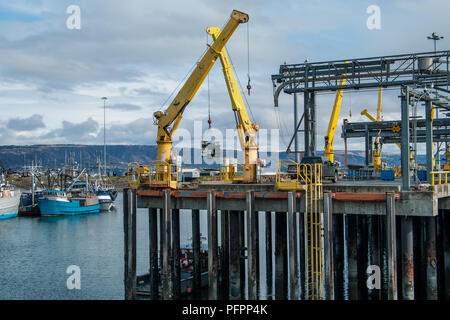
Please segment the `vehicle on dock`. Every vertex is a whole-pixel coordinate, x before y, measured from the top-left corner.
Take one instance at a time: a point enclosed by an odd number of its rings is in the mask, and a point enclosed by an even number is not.
[[[321,164],[322,166],[322,175],[323,179],[328,179],[335,183],[339,180],[339,162],[331,162],[327,157],[317,156],[310,156],[308,157],[303,157],[300,163],[301,164]]]
[[[39,202],[40,211],[42,216],[68,215],[87,214],[99,213],[100,209],[100,205],[97,197],[93,194],[77,194],[73,196],[70,192],[55,190],[44,190],[43,195]]]

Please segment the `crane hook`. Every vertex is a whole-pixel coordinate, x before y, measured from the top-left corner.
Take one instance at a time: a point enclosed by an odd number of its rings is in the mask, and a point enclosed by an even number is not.
[[[252,87],[251,88],[250,80],[250,76],[248,79],[247,91],[248,89],[248,95],[250,95],[250,91]]]

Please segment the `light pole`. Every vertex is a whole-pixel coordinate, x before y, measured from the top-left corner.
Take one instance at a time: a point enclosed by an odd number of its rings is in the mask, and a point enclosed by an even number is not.
[[[433,40],[434,44],[434,52],[435,56],[434,60],[436,59],[437,45],[436,47],[437,41],[438,41],[444,38],[443,36],[439,36],[436,32],[434,32],[430,35],[432,36],[427,36],[427,39],[432,40]],[[439,153],[441,145],[438,142],[438,146],[435,157],[437,167],[441,166],[440,165],[440,161],[439,157],[440,157]],[[436,68],[436,61],[434,61],[433,64],[433,72]],[[438,118],[438,110],[436,107],[435,117]],[[445,144],[446,152],[447,154],[448,148],[448,144],[447,142]],[[437,88],[435,91],[435,92],[437,96]]]
[[[107,97],[103,97],[101,98],[104,102],[104,162],[103,167],[104,165],[104,173],[105,177],[107,175],[106,172],[106,103]]]
[[[434,41],[434,53],[436,53],[436,45],[437,41],[442,39],[444,38],[443,36],[439,36],[436,32],[433,32],[430,37],[429,35],[427,38]]]

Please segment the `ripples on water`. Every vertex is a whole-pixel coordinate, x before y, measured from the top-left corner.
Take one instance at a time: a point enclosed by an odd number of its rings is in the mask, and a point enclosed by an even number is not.
[[[124,294],[123,283],[123,226],[122,193],[119,193],[116,203],[116,210],[108,213],[62,217],[20,217],[0,222],[0,299],[123,299]],[[137,274],[148,273],[148,210],[138,208],[137,223]],[[264,299],[272,297],[266,292],[265,265],[265,215],[259,214],[260,241],[260,271],[261,277],[260,298]],[[180,210],[181,243],[186,243],[192,237],[192,227],[190,210]],[[69,265],[78,265],[81,270],[81,290],[67,290],[66,282],[69,275],[65,271]],[[200,229],[203,236],[207,235],[206,211],[201,211]],[[348,289],[347,279],[345,279],[344,292]],[[273,235],[275,222],[272,214]],[[219,233],[220,231],[220,214],[219,216]]]

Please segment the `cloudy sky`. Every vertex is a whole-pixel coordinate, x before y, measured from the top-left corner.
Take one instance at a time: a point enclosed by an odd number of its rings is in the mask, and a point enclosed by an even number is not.
[[[277,73],[281,63],[301,63],[307,58],[310,62],[418,52],[432,51],[433,43],[425,38],[434,31],[446,37],[438,43],[438,49],[449,49],[450,29],[450,2],[445,0],[349,1],[304,0],[281,1],[248,0],[244,1],[185,0],[175,1],[132,0],[128,1],[110,0],[84,1],[18,0],[14,1],[0,0],[0,135],[0,144],[84,143],[89,144],[103,144],[103,102],[100,97],[106,96],[106,135],[108,144],[155,144],[155,128],[152,113],[168,105],[171,94],[205,50],[208,39],[205,32],[207,26],[224,26],[233,8],[248,13],[250,18],[248,25],[241,25],[227,44],[236,72],[244,87],[247,83],[247,71],[249,67],[252,86],[251,95],[247,97],[253,120],[263,128],[277,129],[270,75]],[[221,130],[234,127],[234,121],[219,61],[210,72],[210,100],[212,112],[213,127]],[[208,89],[206,80],[185,113],[180,127],[190,131],[195,120],[200,121],[207,127]],[[377,92],[344,94],[341,118],[348,117],[351,109],[353,122],[360,120],[359,112],[366,107],[375,113]],[[282,93],[280,100],[281,130],[281,148],[288,142],[293,131],[293,105],[291,96]],[[322,138],[326,130],[334,96],[332,93],[319,96],[317,102],[319,116],[318,149],[323,149]],[[401,113],[397,90],[384,93],[383,119],[398,119]],[[381,8],[381,30],[370,30],[366,27],[367,7],[374,4]],[[65,24],[69,15],[66,11],[71,4],[80,6],[81,28],[69,30]],[[343,143],[338,129],[335,149],[342,149]],[[247,60],[247,44],[250,54]]]

